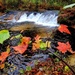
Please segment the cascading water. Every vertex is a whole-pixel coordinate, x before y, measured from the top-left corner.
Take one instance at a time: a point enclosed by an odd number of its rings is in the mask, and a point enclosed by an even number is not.
[[[53,27],[60,25],[58,23],[57,25],[58,11],[54,10],[50,11],[40,12],[23,12],[15,11],[17,12],[13,11],[15,12],[10,12],[2,16],[0,16],[0,21],[11,23],[17,23],[28,22],[32,22],[38,25],[48,26]],[[12,19],[5,19],[11,15],[13,14],[14,15]],[[16,20],[16,18],[17,18],[17,19]]]
[[[58,26],[57,22],[58,12],[59,11],[48,11],[41,13],[36,13],[35,15],[35,12],[33,12],[27,16],[27,13],[25,13],[21,16],[19,20],[15,22],[27,22],[25,21],[30,22],[34,22],[36,24],[46,26]]]

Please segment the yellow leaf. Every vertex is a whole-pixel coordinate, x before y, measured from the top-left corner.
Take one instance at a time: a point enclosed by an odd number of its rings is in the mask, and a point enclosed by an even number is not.
[[[46,46],[49,48],[52,46],[50,45],[51,43],[51,41],[46,41]]]
[[[6,52],[10,53],[10,46],[8,44]]]

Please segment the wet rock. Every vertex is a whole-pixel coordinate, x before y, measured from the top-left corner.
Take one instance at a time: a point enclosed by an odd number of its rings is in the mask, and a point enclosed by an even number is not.
[[[10,20],[14,19],[14,15],[12,14],[10,15],[6,18],[3,20]]]
[[[23,16],[24,12],[18,12],[16,16],[15,17],[16,20],[19,20],[22,14]]]

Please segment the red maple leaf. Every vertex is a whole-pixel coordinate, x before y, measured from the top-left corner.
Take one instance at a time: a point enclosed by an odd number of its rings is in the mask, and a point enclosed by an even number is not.
[[[71,44],[70,46],[69,42],[64,43],[58,42],[58,46],[57,49],[63,53],[67,52],[70,48],[71,50]]]
[[[20,44],[20,45],[13,47],[12,48],[19,53],[22,54],[27,50],[28,45],[26,44]]]
[[[62,34],[64,32],[68,34],[71,34],[67,27],[69,26],[62,24],[58,27],[58,29]]]
[[[21,54],[23,54],[27,49],[28,45],[30,41],[30,37],[23,37],[22,40],[21,44],[17,45],[19,46],[12,47],[14,50]]]
[[[9,55],[9,53],[7,52],[2,52],[0,56],[0,60],[2,64],[3,63]]]

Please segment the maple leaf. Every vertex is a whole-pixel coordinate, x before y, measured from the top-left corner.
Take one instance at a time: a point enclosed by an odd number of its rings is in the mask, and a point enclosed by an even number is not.
[[[12,47],[14,50],[21,54],[22,54],[27,50],[29,42],[30,42],[30,37],[24,37],[23,36],[22,41],[18,46]]]
[[[19,53],[22,54],[27,50],[28,45],[26,44],[20,44],[20,45],[13,47],[12,48]]]
[[[36,41],[37,43],[41,41],[40,38],[40,36],[38,35],[33,39],[35,39],[35,43]]]
[[[40,37],[38,34],[36,37],[34,37],[35,42],[33,43],[32,44],[32,50],[36,50],[40,48],[40,40],[41,42]]]
[[[57,49],[63,53],[67,52],[70,48],[71,50],[71,44],[70,46],[69,42],[64,43],[58,42],[58,46]]]
[[[22,37],[22,43],[20,44],[26,43],[24,44],[29,44],[29,43],[31,39],[30,37]]]
[[[9,55],[9,53],[7,52],[2,52],[0,56],[0,60],[2,64],[3,63]]]
[[[71,34],[67,27],[69,27],[63,24],[61,24],[58,28],[58,29],[62,34],[64,32],[68,34]]]
[[[40,43],[32,43],[32,50],[36,50],[40,48]]]
[[[0,69],[3,69],[5,66],[5,64],[3,63],[1,64],[0,65]]]

